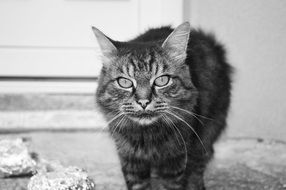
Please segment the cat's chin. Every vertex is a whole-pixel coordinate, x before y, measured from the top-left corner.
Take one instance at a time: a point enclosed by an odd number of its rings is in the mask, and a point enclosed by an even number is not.
[[[158,117],[130,117],[130,118],[132,121],[137,123],[141,125],[150,125],[156,121],[157,119],[158,121]]]

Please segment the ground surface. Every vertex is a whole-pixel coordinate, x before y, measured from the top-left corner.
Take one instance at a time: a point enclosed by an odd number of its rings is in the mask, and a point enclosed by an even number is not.
[[[261,139],[229,138],[220,141],[216,146],[216,151],[215,158],[209,167],[206,173],[205,178],[207,189],[218,190],[227,190],[231,189],[236,190],[246,189],[261,190],[268,189],[278,190],[286,189],[286,142],[269,141]],[[73,165],[85,168],[97,185],[97,190],[124,190],[125,187],[118,160],[112,141],[107,134],[95,132],[60,133],[38,132],[35,133],[0,135],[0,138],[9,136],[12,137],[28,137],[32,139],[31,149],[37,152],[41,158],[52,160],[58,160],[67,166]],[[0,190],[26,190],[26,188],[29,178],[9,178],[5,179],[0,179]]]

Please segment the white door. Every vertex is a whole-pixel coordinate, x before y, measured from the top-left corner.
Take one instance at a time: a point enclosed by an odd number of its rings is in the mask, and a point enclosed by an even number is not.
[[[183,0],[27,0],[23,1],[15,0],[0,0],[0,92],[39,92],[43,91],[82,92],[93,92],[95,84],[92,79],[98,75],[101,65],[99,58],[99,50],[92,32],[91,26],[96,26],[113,39],[120,40],[128,40],[150,27],[166,24],[177,25],[182,21]]]

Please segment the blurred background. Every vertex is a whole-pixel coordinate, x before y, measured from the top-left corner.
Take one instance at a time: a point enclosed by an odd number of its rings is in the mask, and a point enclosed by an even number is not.
[[[94,94],[101,65],[98,46],[95,38],[92,33],[91,26],[97,27],[110,37],[116,40],[128,40],[152,27],[167,25],[177,26],[184,21],[189,21],[194,28],[199,27],[216,35],[218,40],[224,44],[228,52],[227,56],[230,63],[235,69],[233,80],[232,103],[229,116],[226,136],[233,137],[256,137],[282,140],[286,139],[286,40],[286,0],[222,0],[218,1],[208,0],[48,0],[0,0],[0,132],[14,131],[75,129],[94,130],[102,128],[105,124],[101,116],[96,110],[94,103]]]

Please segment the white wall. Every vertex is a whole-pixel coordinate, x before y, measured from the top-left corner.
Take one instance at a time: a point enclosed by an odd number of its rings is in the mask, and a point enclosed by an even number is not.
[[[228,136],[242,136],[275,138],[279,139],[286,140],[286,38],[286,0],[221,0],[217,1],[211,0],[192,0],[189,6],[190,13],[188,18],[193,26],[199,26],[209,31],[213,31],[218,37],[227,47],[229,62],[236,68],[233,85],[233,91],[232,106],[229,119],[229,123]]]

